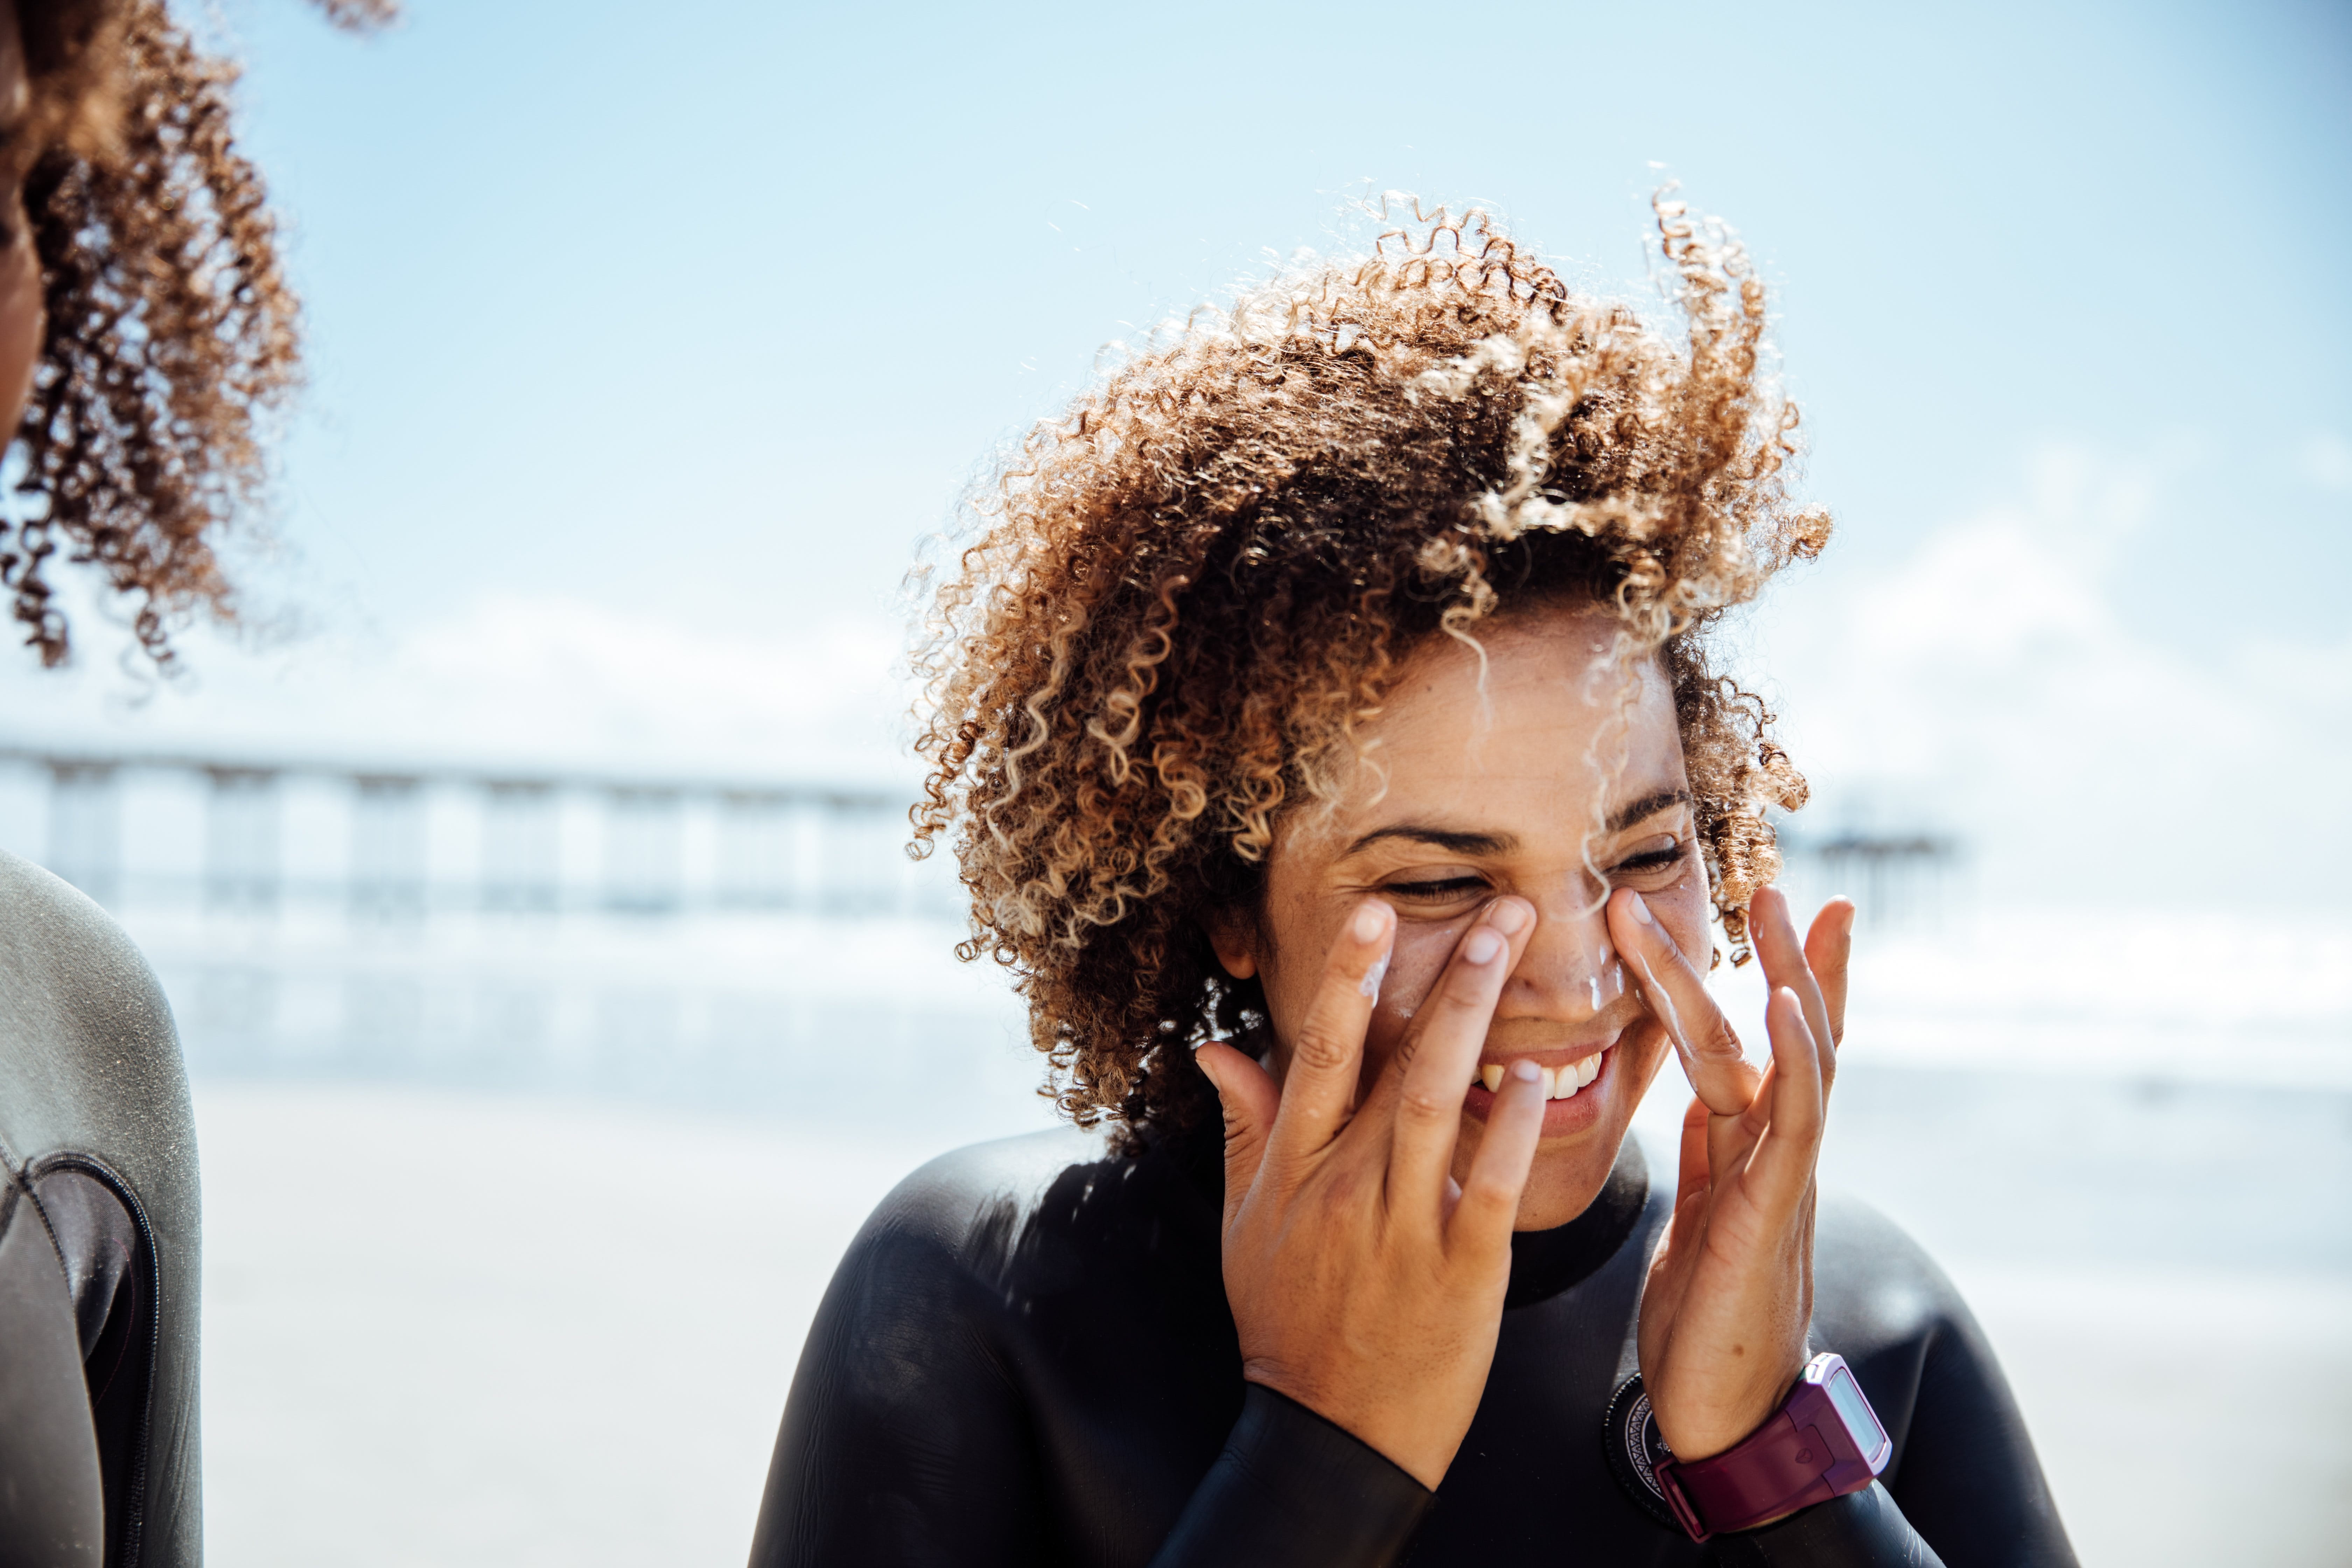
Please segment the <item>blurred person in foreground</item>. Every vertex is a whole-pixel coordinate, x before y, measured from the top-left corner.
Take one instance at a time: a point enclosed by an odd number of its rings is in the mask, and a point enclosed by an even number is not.
[[[297,303],[283,279],[259,174],[234,148],[230,110],[234,67],[200,50],[159,0],[0,0],[0,403],[8,414],[11,506],[0,528],[0,578],[26,645],[46,667],[67,660],[71,633],[52,575],[61,563],[94,574],[127,605],[143,656],[169,669],[172,625],[190,612],[234,613],[214,541],[256,492],[264,470],[257,420],[291,388],[297,371]],[[44,871],[0,853],[0,1563],[175,1568],[202,1560],[197,1405],[198,1199],[195,1150],[185,1077],[166,1002],[138,952],[97,905]],[[391,0],[323,0],[339,24],[385,20]]]
[[[1708,641],[1723,617],[1830,532],[1785,487],[1797,415],[1763,377],[1765,291],[1734,242],[1661,197],[1661,237],[1687,332],[1671,341],[1622,306],[1577,294],[1483,217],[1422,219],[1362,258],[1293,268],[1149,342],[1004,461],[936,606],[919,839],[951,836],[972,906],[965,952],[1013,967],[1071,1129],[951,1153],[903,1183],[855,1240],[817,1313],[783,1414],[752,1564],[1558,1564],[1562,1563],[2063,1565],[2074,1558],[2003,1376],[1961,1300],[1916,1245],[1866,1208],[1816,1198],[1814,1174],[1842,1031],[1853,905],[1833,900],[1801,937],[1780,892],[1769,808],[1801,805],[1806,785]],[[1761,1072],[1708,993],[1710,911],[1771,983]],[[1638,1100],[1670,1054],[1694,1090],[1669,1187],[1626,1133]]]

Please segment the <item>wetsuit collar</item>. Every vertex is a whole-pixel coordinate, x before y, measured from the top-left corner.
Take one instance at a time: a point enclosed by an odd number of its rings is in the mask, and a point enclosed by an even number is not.
[[[1628,1131],[1610,1175],[1591,1204],[1573,1220],[1549,1230],[1516,1232],[1506,1308],[1518,1308],[1544,1300],[1583,1281],[1614,1256],[1637,1226],[1647,1200],[1649,1185],[1646,1162],[1637,1140]]]

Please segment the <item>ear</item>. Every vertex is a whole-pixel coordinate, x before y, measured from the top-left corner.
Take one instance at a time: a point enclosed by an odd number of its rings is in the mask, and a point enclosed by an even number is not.
[[[1257,954],[1258,932],[1255,920],[1247,910],[1237,908],[1225,908],[1210,910],[1202,923],[1212,947],[1222,967],[1234,979],[1248,979],[1256,974],[1259,967]]]

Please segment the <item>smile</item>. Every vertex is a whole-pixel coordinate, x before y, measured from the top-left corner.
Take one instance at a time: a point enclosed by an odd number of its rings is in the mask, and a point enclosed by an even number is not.
[[[1607,1047],[1588,1056],[1557,1067],[1539,1067],[1540,1081],[1547,1100],[1572,1099],[1583,1087],[1591,1084],[1601,1069],[1603,1054]],[[1508,1062],[1486,1062],[1478,1068],[1478,1081],[1491,1093],[1499,1091]]]

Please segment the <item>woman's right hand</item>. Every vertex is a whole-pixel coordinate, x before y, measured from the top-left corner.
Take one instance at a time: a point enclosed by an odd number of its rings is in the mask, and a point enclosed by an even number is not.
[[[1501,898],[1466,931],[1402,1045],[1360,1105],[1357,1101],[1365,1033],[1395,933],[1395,911],[1376,899],[1360,905],[1332,948],[1316,998],[1288,1046],[1287,1069],[1280,1088],[1255,1060],[1224,1045],[1202,1046],[1195,1058],[1219,1090],[1226,1129],[1223,1273],[1248,1379],[1281,1392],[1344,1428],[1433,1489],[1449,1466],[1480,1401],[1495,1349],[1509,1272],[1511,1229],[1539,1135],[1545,1099],[1531,1063],[1517,1063],[1494,1103],[1466,1182],[1450,1175],[1464,1104],[1500,993],[1537,921],[1525,900]]]

